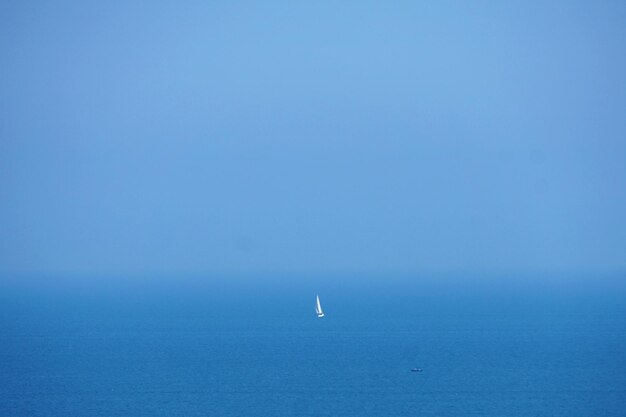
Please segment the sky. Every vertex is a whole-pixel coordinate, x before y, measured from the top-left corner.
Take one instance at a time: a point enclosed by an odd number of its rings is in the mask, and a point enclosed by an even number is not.
[[[391,274],[546,271],[626,272],[626,3],[618,1],[404,2],[267,2],[3,1],[0,5],[0,274],[5,280],[27,275],[124,276],[294,273],[354,273]]]

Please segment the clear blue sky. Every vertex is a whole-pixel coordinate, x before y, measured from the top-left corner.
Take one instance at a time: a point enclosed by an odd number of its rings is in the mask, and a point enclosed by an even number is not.
[[[33,274],[70,274],[74,276],[294,272],[354,272],[397,273],[485,271],[625,271],[626,261],[626,3],[619,1],[567,1],[499,2],[261,2],[5,1],[0,4],[0,274],[6,277]]]

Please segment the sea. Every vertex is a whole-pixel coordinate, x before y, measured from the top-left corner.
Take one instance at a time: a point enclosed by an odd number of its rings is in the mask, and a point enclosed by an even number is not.
[[[75,281],[50,279],[1,285],[0,299],[0,416],[360,416],[626,416],[626,292],[622,275],[612,279],[531,277],[449,278],[334,277],[319,279],[292,277],[165,279]],[[315,315],[315,298],[318,293],[326,315],[323,319]]]

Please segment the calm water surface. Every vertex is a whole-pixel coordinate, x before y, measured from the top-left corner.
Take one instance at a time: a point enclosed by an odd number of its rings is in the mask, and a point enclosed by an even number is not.
[[[569,291],[533,286],[516,288],[396,286],[390,289],[381,284],[370,287],[330,285],[320,295],[328,317],[317,319],[314,313],[315,289],[311,285],[261,288],[223,289],[198,286],[176,287],[58,290],[6,289],[0,299],[0,415],[16,416],[514,416],[626,416],[626,318],[622,291],[588,290]],[[424,369],[421,373],[409,372],[414,366]]]

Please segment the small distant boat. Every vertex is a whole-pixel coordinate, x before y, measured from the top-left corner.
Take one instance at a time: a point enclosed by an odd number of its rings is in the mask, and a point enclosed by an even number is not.
[[[319,295],[317,295],[316,304],[316,313],[318,317],[319,318],[320,318],[324,317],[324,313],[321,306],[320,302]]]
[[[424,370],[420,368],[413,368],[412,367],[411,372],[421,372]]]

